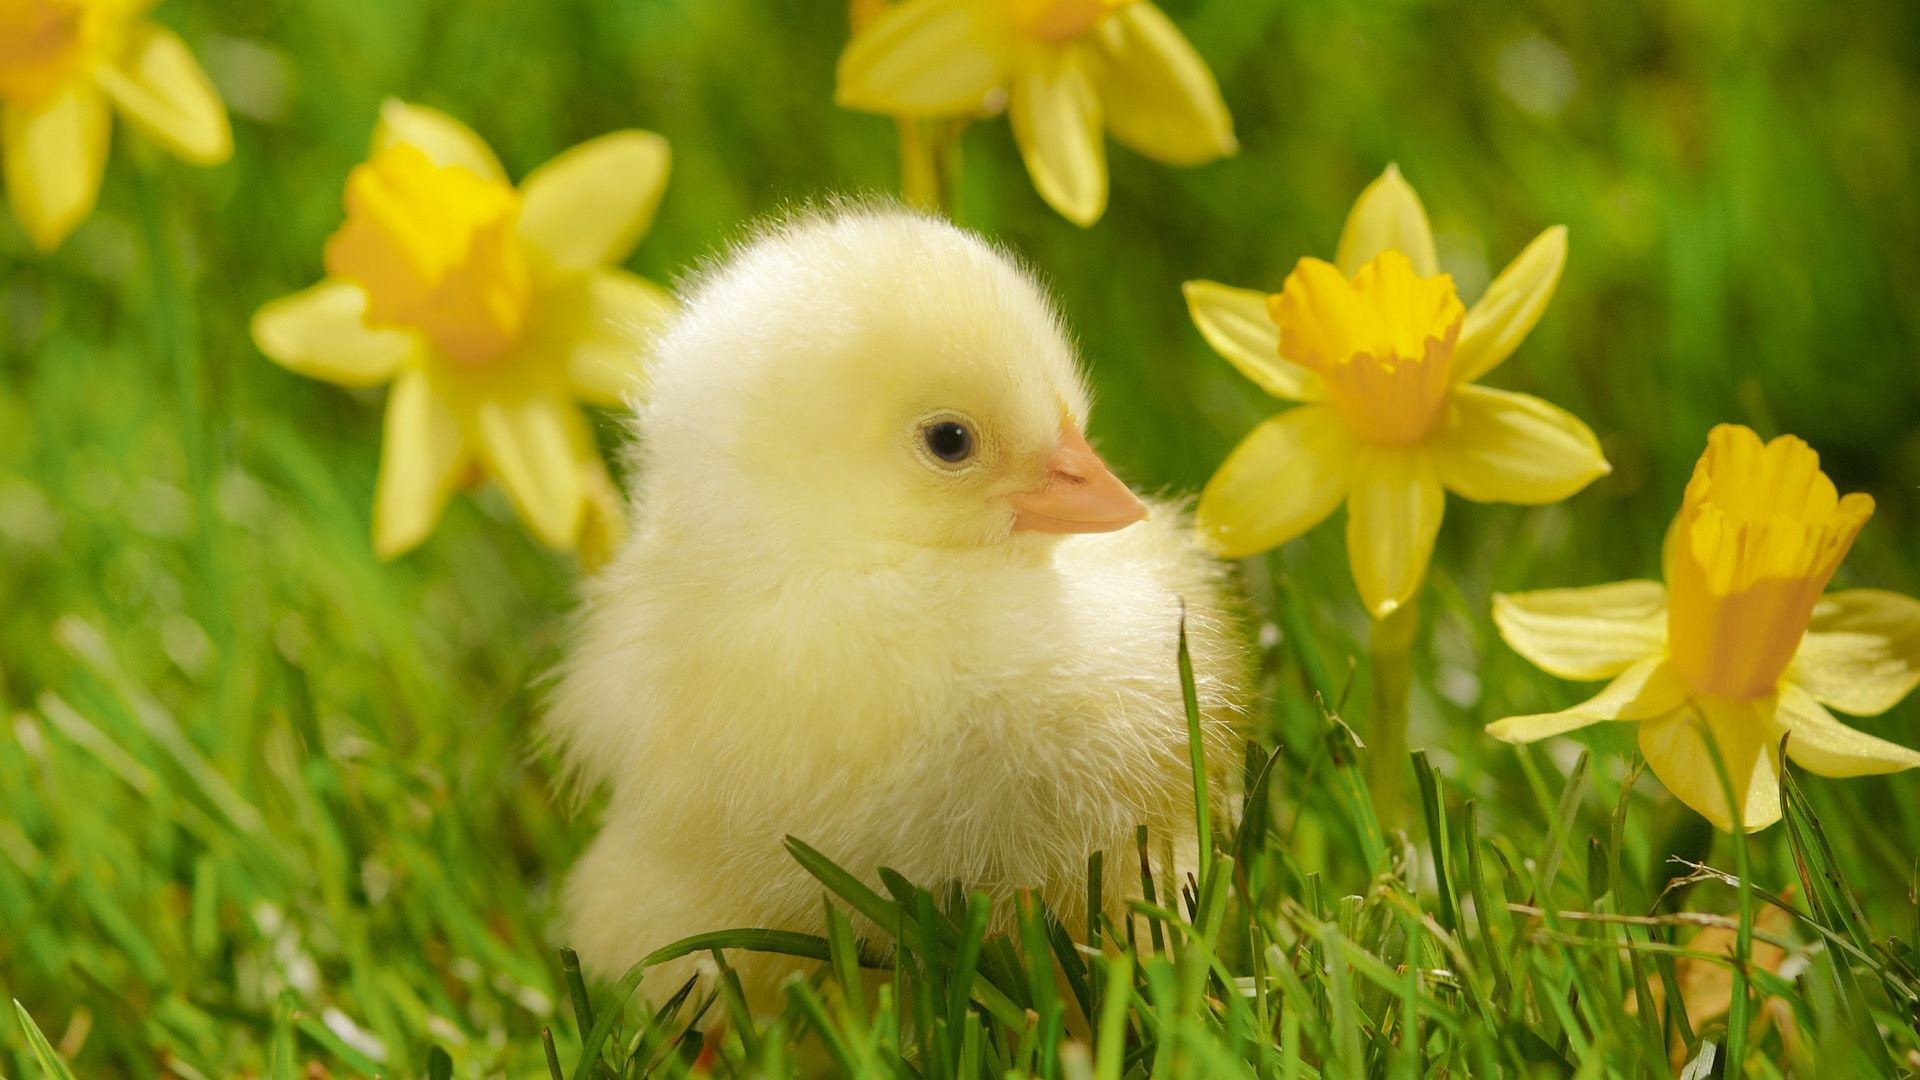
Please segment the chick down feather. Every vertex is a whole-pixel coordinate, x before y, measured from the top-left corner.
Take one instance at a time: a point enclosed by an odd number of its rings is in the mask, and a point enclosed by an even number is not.
[[[1147,825],[1162,874],[1192,865],[1194,832],[1188,738],[1175,655],[1183,602],[1213,778],[1232,773],[1233,721],[1245,696],[1245,656],[1217,563],[1201,551],[1179,506],[1154,503],[1148,520],[1110,533],[1042,535],[1013,529],[1006,495],[1045,482],[1045,456],[1068,428],[1083,430],[1089,402],[1072,346],[1042,288],[1008,256],[956,226],[899,210],[855,206],[775,224],[713,266],[687,290],[683,314],[659,343],[644,402],[636,405],[631,538],[588,589],[576,634],[553,694],[547,727],[580,788],[609,792],[601,829],[566,886],[563,934],[595,977],[615,979],[647,952],[694,933],[747,926],[823,932],[822,888],[783,849],[791,834],[873,884],[884,865],[929,888],[952,881],[991,898],[996,927],[1010,926],[1018,893],[1029,889],[1076,930],[1084,920],[1087,856],[1102,850],[1109,868],[1136,866],[1135,826]],[[976,460],[953,464],[926,455],[917,435],[931,418],[959,418],[973,434]],[[755,1006],[777,1008],[779,982],[801,964],[777,956],[732,957]],[[642,989],[658,999],[692,974],[692,958],[649,972]],[[1136,874],[1106,876],[1116,918]]]

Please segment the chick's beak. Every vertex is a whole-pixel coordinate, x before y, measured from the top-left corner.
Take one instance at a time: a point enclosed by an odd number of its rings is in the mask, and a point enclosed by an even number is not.
[[[1146,518],[1148,508],[1111,471],[1072,422],[1063,420],[1060,443],[1047,459],[1045,480],[1038,488],[1008,496],[1015,513],[1014,530],[1050,533],[1091,533],[1115,531]]]

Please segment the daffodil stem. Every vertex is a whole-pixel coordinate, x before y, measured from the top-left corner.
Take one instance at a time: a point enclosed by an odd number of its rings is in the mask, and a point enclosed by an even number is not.
[[[195,307],[178,251],[168,228],[163,174],[159,163],[149,154],[136,154],[141,163],[136,184],[139,210],[148,263],[150,292],[148,310],[155,354],[173,368],[178,396],[177,430],[184,460],[186,484],[194,510],[197,571],[200,578],[199,592],[206,596],[227,598],[222,531],[217,520],[215,445],[209,429],[205,379],[194,321]],[[213,724],[218,726],[238,703],[239,683],[234,673],[240,668],[229,653],[234,641],[232,618],[224,601],[209,604],[199,613],[203,627],[222,654],[220,709],[211,710]]]
[[[1382,825],[1389,828],[1404,822],[1406,803],[1406,774],[1408,770],[1407,729],[1413,675],[1412,654],[1418,623],[1417,602],[1412,599],[1391,613],[1372,622],[1369,641],[1371,694],[1371,723],[1366,734],[1369,768],[1368,785]]]
[[[180,264],[165,221],[163,180],[154,164],[147,161],[138,181],[140,215],[148,262],[150,295],[148,304],[155,352],[174,368],[179,412],[178,432],[182,447],[188,488],[196,500],[196,510],[203,509],[200,502],[211,503],[211,480],[205,424],[204,388],[196,350],[191,345],[191,304],[182,286]],[[203,531],[211,527],[211,522],[203,519],[198,523]]]
[[[964,121],[930,120],[899,118],[898,123],[901,157],[901,185],[903,198],[911,204],[952,217],[955,209],[959,168],[959,134],[964,125]]]

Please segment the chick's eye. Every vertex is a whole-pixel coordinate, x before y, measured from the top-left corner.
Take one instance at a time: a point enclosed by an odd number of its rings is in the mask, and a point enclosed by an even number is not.
[[[964,424],[954,421],[941,421],[929,425],[922,430],[927,448],[935,457],[944,462],[956,464],[967,460],[974,453],[974,439],[972,433]]]

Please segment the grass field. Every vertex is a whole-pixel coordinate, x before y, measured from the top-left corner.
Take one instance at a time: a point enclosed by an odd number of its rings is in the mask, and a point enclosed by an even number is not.
[[[1491,593],[1657,575],[1662,537],[1712,423],[1805,437],[1843,491],[1870,491],[1880,506],[1834,584],[1920,593],[1920,6],[1863,0],[1760,3],[1164,2],[1218,76],[1239,132],[1239,156],[1187,171],[1114,150],[1112,207],[1084,231],[1040,203],[999,120],[967,132],[955,217],[1022,251],[1057,289],[1098,391],[1092,434],[1121,474],[1145,489],[1192,493],[1273,403],[1211,351],[1189,323],[1179,284],[1194,277],[1275,289],[1300,255],[1329,255],[1351,199],[1391,160],[1420,188],[1447,268],[1469,296],[1546,225],[1570,227],[1569,266],[1547,317],[1492,382],[1562,404],[1598,432],[1615,471],[1569,501],[1539,509],[1452,503],[1420,607],[1406,807],[1376,814],[1365,785],[1367,629],[1336,523],[1240,568],[1260,633],[1264,699],[1250,749],[1247,817],[1191,884],[1162,881],[1139,954],[1077,951],[1032,911],[1019,941],[978,941],[978,910],[898,881],[878,893],[796,847],[839,906],[900,931],[896,942],[769,935],[696,943],[798,950],[826,961],[778,1022],[739,1016],[707,1067],[719,1075],[780,1075],[811,1061],[870,1076],[1557,1076],[1920,1073],[1920,775],[1831,780],[1794,772],[1787,822],[1742,840],[1717,832],[1643,773],[1622,724],[1520,749],[1485,736],[1488,721],[1570,705],[1591,691],[1542,674],[1500,642],[1488,617]],[[397,96],[458,114],[491,142],[514,177],[581,139],[635,125],[668,137],[675,169],[659,218],[630,267],[669,282],[766,214],[829,194],[896,187],[893,125],[831,105],[844,7],[725,1],[165,0],[154,15],[190,42],[231,106],[235,155],[217,169],[183,166],[118,128],[99,211],[52,256],[0,221],[0,997],[0,1075],[150,1076],[547,1076],[684,1075],[698,1054],[694,998],[620,1010],[616,989],[574,986],[551,930],[556,885],[588,836],[534,745],[542,676],[558,657],[580,568],[529,539],[497,489],[460,497],[418,552],[382,563],[368,544],[382,395],[303,380],[266,361],[247,336],[257,306],[311,282],[382,98]],[[1862,729],[1920,746],[1920,702],[1910,700]],[[896,970],[888,989],[859,991],[860,957]]]

